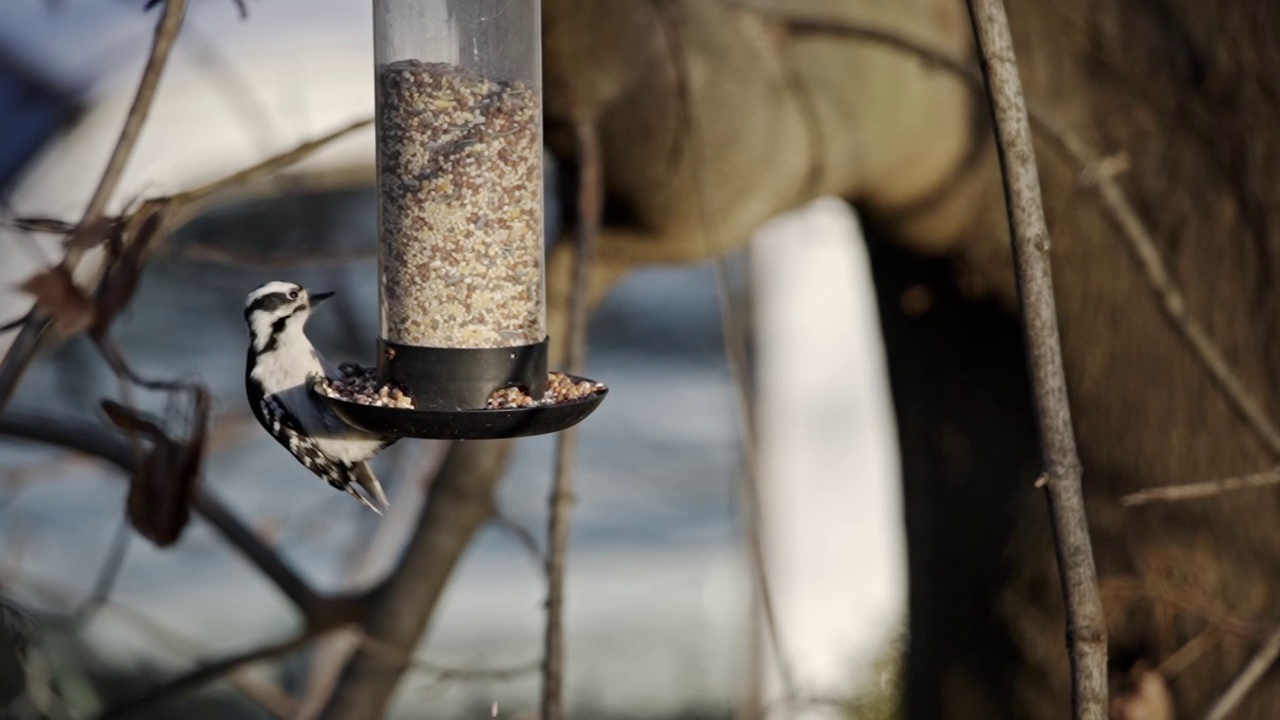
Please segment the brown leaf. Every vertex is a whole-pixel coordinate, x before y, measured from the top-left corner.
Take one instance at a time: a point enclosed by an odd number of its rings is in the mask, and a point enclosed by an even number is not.
[[[100,404],[108,418],[121,430],[128,434],[141,434],[154,441],[167,437],[164,432],[155,421],[147,418],[140,412],[132,408],[108,399],[103,399]]]
[[[157,420],[136,410],[110,400],[103,400],[102,406],[109,419],[121,429],[149,442],[150,446],[135,468],[127,499],[127,512],[131,523],[139,533],[160,547],[171,545],[179,539],[190,519],[190,507],[196,493],[202,470],[210,400],[204,388],[193,386],[195,420],[188,436],[177,441],[163,430]]]
[[[20,285],[18,289],[31,295],[35,298],[36,307],[44,314],[52,318],[55,331],[64,339],[89,327],[94,321],[96,312],[93,305],[75,285],[69,273],[63,266],[59,265],[32,276]]]

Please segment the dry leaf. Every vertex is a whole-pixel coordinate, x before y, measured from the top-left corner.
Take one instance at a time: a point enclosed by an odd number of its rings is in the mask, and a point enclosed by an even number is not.
[[[120,429],[127,434],[140,434],[145,436],[149,439],[155,441],[166,437],[164,432],[157,423],[149,419],[135,409],[105,398],[100,404],[108,418]]]
[[[209,399],[203,388],[193,386],[195,420],[190,434],[180,441],[172,438],[161,428],[158,420],[111,400],[104,400],[101,404],[109,419],[119,428],[149,442],[150,446],[135,467],[127,499],[127,511],[131,523],[139,533],[161,548],[177,542],[190,519],[190,507],[197,489],[203,462],[209,405]]]
[[[93,305],[75,285],[69,273],[63,266],[59,265],[32,276],[20,285],[18,289],[33,296],[38,309],[53,320],[53,328],[64,339],[89,327],[94,321],[96,312]]]

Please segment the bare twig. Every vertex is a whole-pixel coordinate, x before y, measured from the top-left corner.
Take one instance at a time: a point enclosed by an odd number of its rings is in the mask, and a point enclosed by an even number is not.
[[[154,100],[157,87],[185,15],[187,0],[167,0],[163,14],[157,24],[149,56],[119,137],[97,186],[80,221],[67,238],[67,254],[62,262],[67,269],[75,268],[79,261],[86,236],[102,230],[103,213],[119,182]],[[0,411],[7,405],[20,379],[43,343],[52,325],[52,318],[42,316],[35,308],[27,315],[20,332],[0,364]]]
[[[1121,503],[1126,506],[1137,506],[1159,502],[1170,502],[1205,498],[1239,490],[1269,487],[1280,484],[1280,467],[1269,470],[1251,474],[1191,483],[1145,489],[1121,497]]]
[[[1164,679],[1171,680],[1189,668],[1196,662],[1203,657],[1205,653],[1221,640],[1222,635],[1217,628],[1209,627],[1201,631],[1180,647],[1161,661],[1156,670]]]
[[[561,720],[563,713],[564,634],[563,627],[564,584],[570,527],[569,514],[575,500],[573,475],[578,436],[576,427],[561,432],[557,440],[554,483],[549,498],[546,569],[548,587],[542,673],[541,720]],[[603,175],[598,134],[594,119],[579,117],[574,124],[579,160],[578,222],[567,333],[568,337],[567,368],[571,374],[578,375],[584,372],[588,317],[587,296],[603,206]]]
[[[1067,634],[1072,670],[1072,705],[1077,719],[1104,720],[1108,713],[1107,638],[1082,491],[1081,468],[1076,449],[1059,338],[1049,254],[1050,237],[1043,212],[1035,154],[1010,31],[1001,0],[968,0],[994,125],[1005,190],[1030,371],[1032,380],[1055,544],[1067,616]]]
[[[1118,161],[1103,156],[1032,103],[1028,108],[1031,123],[1038,135],[1056,151],[1079,166],[1086,185],[1094,189],[1140,267],[1165,316],[1233,408],[1276,458],[1280,458],[1280,430],[1268,416],[1228,361],[1190,310],[1185,297],[1174,281],[1153,237],[1108,168],[1116,165]],[[875,43],[918,57],[926,63],[966,79],[977,91],[982,89],[982,76],[973,68],[932,48],[888,31],[835,19],[794,16],[782,13],[766,13],[769,17],[795,34],[843,37]]]
[[[206,244],[194,243],[175,248],[170,247],[158,254],[172,260],[254,270],[292,268],[302,266],[325,266],[340,265],[376,258],[376,249],[365,249],[347,252],[338,252],[258,253],[244,253]]]
[[[1214,702],[1205,716],[1205,720],[1225,720],[1239,705],[1251,690],[1275,663],[1280,654],[1280,625],[1264,641],[1253,656],[1239,672],[1228,687]]]
[[[141,711],[214,681],[247,665],[284,656],[304,647],[324,631],[309,630],[287,640],[232,655],[203,665],[188,673],[178,676],[109,707],[98,716],[98,720],[109,720],[135,715]]]
[[[1170,607],[1197,617],[1216,628],[1244,639],[1255,640],[1263,636],[1266,630],[1261,623],[1238,617],[1229,609],[1192,587],[1175,587],[1167,583],[1157,582],[1151,578],[1119,577],[1111,576],[1102,583],[1101,592],[1105,598],[1139,598]]]
[[[320,596],[273,551],[219,501],[201,489],[193,502],[193,508],[215,527],[229,543],[238,549],[292,601],[313,625],[328,627],[353,619],[358,615],[362,601],[359,597],[341,597],[329,598]],[[76,450],[103,459],[128,473],[132,472],[135,458],[128,442],[94,423],[25,412],[8,411],[0,414],[0,435],[29,440]]]
[[[370,594],[365,614],[367,635],[399,649],[404,658],[419,642],[447,580],[473,534],[491,517],[494,504],[494,490],[511,448],[509,441],[468,441],[452,445],[429,490],[426,506],[393,572]],[[407,664],[362,646],[344,669],[320,717],[336,720],[375,720],[384,716],[386,706]]]
[[[271,157],[256,164],[209,183],[173,196],[173,200],[185,203],[194,203],[233,187],[246,184],[295,164],[325,146],[349,134],[372,124],[374,118],[367,118],[351,123],[312,140],[307,141],[285,152]]]
[[[199,651],[199,646],[194,640],[151,618],[134,608],[105,598],[99,607],[102,611],[131,626],[168,652],[189,660],[194,658]],[[229,684],[277,717],[290,716],[293,703],[292,698],[276,685],[242,672],[231,672],[227,678]],[[35,577],[28,573],[0,571],[0,586],[21,587],[43,601],[68,606],[73,604],[76,591],[43,578]]]
[[[742,485],[744,500],[747,542],[753,568],[756,596],[773,653],[776,669],[783,692],[781,706],[786,713],[795,704],[799,696],[782,639],[769,580],[765,555],[759,492],[759,477],[755,424],[749,387],[749,368],[746,333],[734,310],[727,279],[727,264],[717,226],[712,217],[710,194],[714,191],[703,175],[703,159],[696,151],[692,163],[703,239],[715,261],[713,267],[723,342],[734,387],[745,472]],[[688,131],[691,146],[696,150],[703,147],[687,76],[688,59],[681,39],[679,19],[671,16],[672,3],[655,2],[665,43],[672,55],[672,64],[677,70],[678,104]]]
[[[127,519],[122,517],[107,553],[99,570],[92,589],[90,593],[73,613],[74,617],[79,621],[85,621],[109,600],[112,591],[125,561],[132,531]]]
[[[525,551],[541,573],[545,573],[547,559],[531,530],[517,522],[496,507],[490,521],[504,531],[512,535]]]
[[[164,11],[157,25],[151,50],[134,98],[117,142],[80,223],[69,241],[69,245],[76,245],[76,234],[85,231],[101,219],[105,209],[120,180],[153,103],[158,84],[179,31],[186,12],[186,0],[166,0]]]
[[[358,641],[366,648],[386,658],[391,664],[402,665],[420,672],[435,675],[436,682],[457,681],[507,680],[517,678],[537,671],[542,663],[535,661],[501,668],[476,668],[444,666],[415,657],[392,644],[378,639],[357,630]]]
[[[1176,284],[1153,238],[1115,180],[1103,172],[1093,176],[1094,184],[1113,221],[1120,230],[1160,302],[1160,308],[1233,408],[1276,458],[1280,460],[1280,431],[1256,399],[1259,395],[1250,392],[1199,321],[1190,313],[1186,299]],[[1062,152],[1073,158],[1084,168],[1102,165],[1102,158],[1072,133],[1060,128],[1047,114],[1039,122],[1047,130],[1046,137]]]

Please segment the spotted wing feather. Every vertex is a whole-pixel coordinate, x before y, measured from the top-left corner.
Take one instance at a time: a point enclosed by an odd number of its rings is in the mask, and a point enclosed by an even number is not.
[[[272,434],[303,466],[325,480],[332,486],[350,494],[379,515],[383,514],[369,499],[355,489],[358,484],[368,490],[379,503],[386,504],[386,500],[375,478],[372,482],[377,491],[369,487],[372,474],[365,462],[349,463],[338,460],[325,453],[315,440],[300,427],[294,417],[285,411],[280,402],[274,396],[264,396],[260,402],[260,408]]]

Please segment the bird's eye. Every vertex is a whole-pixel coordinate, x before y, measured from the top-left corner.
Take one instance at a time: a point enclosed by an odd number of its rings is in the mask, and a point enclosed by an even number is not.
[[[288,295],[289,299],[293,300],[297,299],[299,295],[299,291],[296,289],[289,291]]]

